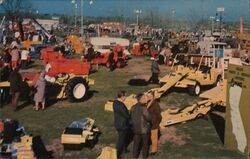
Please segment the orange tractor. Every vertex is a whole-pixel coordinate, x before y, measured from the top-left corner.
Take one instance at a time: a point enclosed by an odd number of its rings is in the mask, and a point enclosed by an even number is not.
[[[152,45],[153,47],[153,43],[144,41],[143,41],[139,43],[136,43],[134,44],[132,49],[131,50],[131,54],[133,55],[140,56],[147,55],[151,55],[152,57],[156,57],[158,55],[158,51],[154,49],[153,51],[151,48]]]

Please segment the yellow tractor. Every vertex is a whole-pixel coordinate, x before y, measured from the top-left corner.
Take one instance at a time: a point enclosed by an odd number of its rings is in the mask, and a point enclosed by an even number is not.
[[[179,88],[183,88],[188,89],[189,93],[192,95],[199,95],[201,92],[201,87],[204,86],[216,86],[220,83],[222,79],[222,75],[223,71],[222,70],[217,68],[215,59],[213,56],[196,54],[177,54],[174,60],[172,67],[173,72],[167,75],[160,79],[160,80],[161,85],[164,85],[170,81],[175,77],[180,75],[180,74],[184,75],[175,83],[174,87]]]

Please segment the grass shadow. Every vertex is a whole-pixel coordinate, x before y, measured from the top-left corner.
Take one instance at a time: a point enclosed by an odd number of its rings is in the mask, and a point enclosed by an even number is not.
[[[133,86],[147,86],[148,84],[148,82],[144,79],[131,79],[128,81],[128,85]]]
[[[84,101],[87,101],[91,99],[94,95],[94,94],[99,93],[98,91],[94,90],[89,90],[86,97],[85,99],[84,97]]]
[[[55,158],[53,157],[53,153],[54,152],[48,151],[47,150],[44,143],[43,142],[41,138],[41,136],[37,136],[33,137],[33,142],[32,147],[34,151],[35,155],[37,159],[51,159]]]
[[[225,126],[225,119],[221,116],[212,112],[209,114],[214,126],[217,133],[222,143],[224,144]]]

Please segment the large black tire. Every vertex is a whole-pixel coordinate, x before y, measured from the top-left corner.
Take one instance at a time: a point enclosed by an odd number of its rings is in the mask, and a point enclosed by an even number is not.
[[[200,84],[198,83],[197,82],[194,86],[192,85],[188,86],[188,90],[190,95],[194,96],[198,96],[200,94],[201,90]]]
[[[69,102],[80,102],[84,100],[86,98],[87,94],[89,88],[86,80],[81,77],[75,77],[71,79],[66,86],[66,96]],[[77,91],[79,92],[77,95]]]

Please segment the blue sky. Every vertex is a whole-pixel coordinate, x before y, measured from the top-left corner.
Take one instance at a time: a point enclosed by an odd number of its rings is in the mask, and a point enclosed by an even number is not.
[[[241,16],[245,19],[248,19],[248,0],[92,0],[95,2],[91,5],[88,4],[89,0],[84,0],[84,15],[91,16],[111,16],[116,15],[135,16],[133,12],[136,9],[141,9],[144,16],[148,10],[156,10],[159,14],[166,15],[171,15],[171,10],[175,9],[175,17],[184,19],[194,14],[190,13],[195,11],[195,14],[202,14],[208,16],[215,16],[216,8],[221,7],[225,7],[224,20],[238,20]],[[40,14],[41,13],[51,13],[49,14],[57,13],[71,15],[73,14],[73,5],[71,4],[71,0],[30,0],[33,5],[34,10],[38,10]],[[78,16],[80,13],[80,0],[76,0],[78,3]]]

